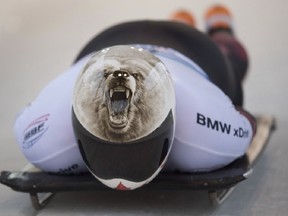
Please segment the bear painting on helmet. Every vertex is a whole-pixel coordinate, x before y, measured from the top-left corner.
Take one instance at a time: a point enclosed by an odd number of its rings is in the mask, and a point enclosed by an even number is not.
[[[91,173],[103,183],[113,188],[124,189],[134,189],[150,181],[162,168],[166,160],[173,141],[175,124],[174,116],[175,102],[175,94],[170,75],[163,63],[156,57],[144,49],[132,46],[113,46],[102,50],[92,55],[77,78],[75,85],[73,99],[73,126],[83,159]]]

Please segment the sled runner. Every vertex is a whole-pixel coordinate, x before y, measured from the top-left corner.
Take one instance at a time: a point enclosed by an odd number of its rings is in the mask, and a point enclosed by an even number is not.
[[[257,132],[252,143],[244,156],[238,159],[229,165],[221,169],[206,173],[160,173],[154,180],[139,190],[177,188],[181,189],[185,188],[193,190],[204,190],[208,191],[209,197],[213,205],[220,205],[231,193],[238,183],[248,178],[252,172],[252,167],[263,151],[269,139],[271,133],[275,127],[275,120],[273,117],[265,115],[261,115],[257,117]],[[69,191],[87,191],[105,189],[109,189],[94,178],[91,174],[71,175],[62,175],[50,174],[37,170],[31,165],[29,165],[21,171],[1,171],[0,182],[16,191],[29,193],[33,207],[38,210],[44,207],[54,193]],[[44,195],[40,200],[40,195],[44,194]]]

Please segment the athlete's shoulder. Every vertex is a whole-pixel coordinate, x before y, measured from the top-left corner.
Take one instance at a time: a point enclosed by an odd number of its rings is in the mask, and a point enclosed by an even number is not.
[[[180,75],[177,71],[179,71],[175,68],[182,66],[191,71],[190,73],[196,73],[202,76],[203,78],[208,79],[208,76],[205,71],[194,62],[194,61],[178,51],[172,48],[159,46],[157,45],[137,44],[136,46],[140,47],[148,51],[160,59],[165,65],[168,69],[170,73],[174,73],[176,70],[176,74],[176,76]]]

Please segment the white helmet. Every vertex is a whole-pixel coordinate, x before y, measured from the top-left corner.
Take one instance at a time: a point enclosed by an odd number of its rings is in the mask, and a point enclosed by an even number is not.
[[[123,190],[138,188],[152,180],[162,169],[170,151],[174,139],[175,121],[175,93],[170,75],[163,63],[149,52],[137,47],[120,45],[107,48],[93,54],[76,81],[73,98],[73,125],[83,159],[91,173],[104,184],[112,188]]]

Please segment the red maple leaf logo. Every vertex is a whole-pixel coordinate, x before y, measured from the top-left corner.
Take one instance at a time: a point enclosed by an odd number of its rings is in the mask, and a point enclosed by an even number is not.
[[[120,182],[116,188],[115,186],[115,189],[120,190],[129,190],[131,189],[122,184],[122,182]]]

